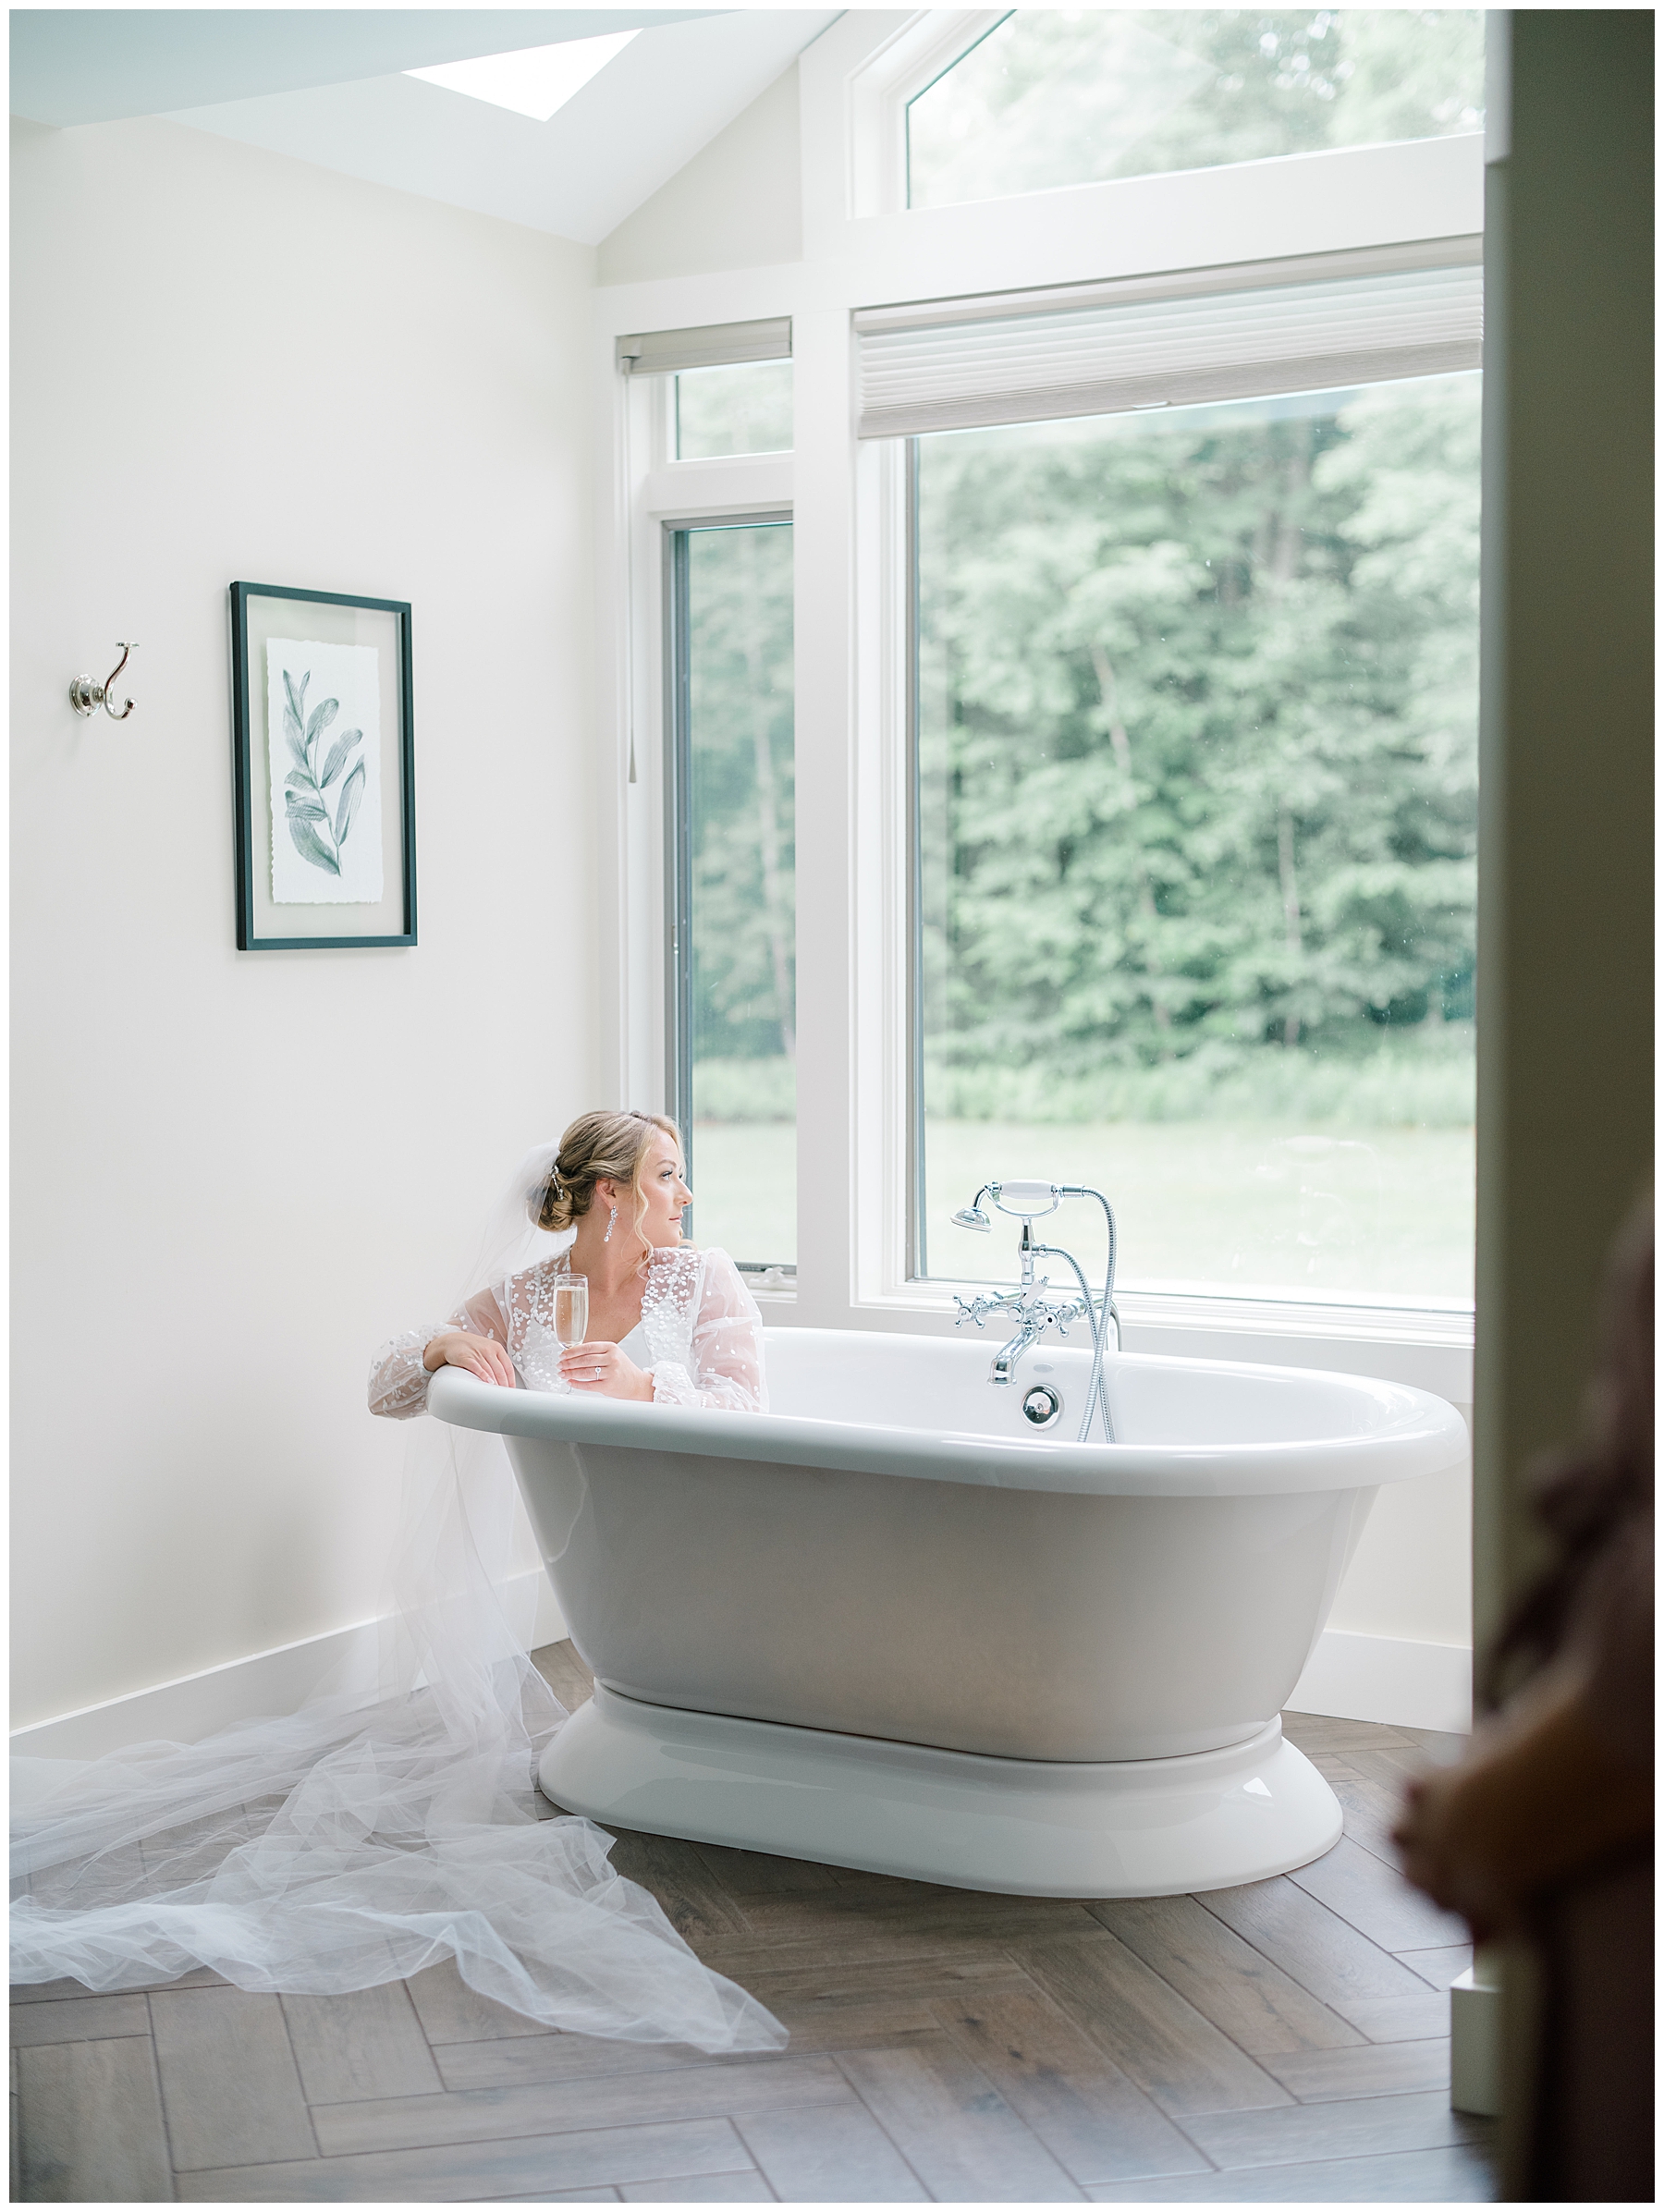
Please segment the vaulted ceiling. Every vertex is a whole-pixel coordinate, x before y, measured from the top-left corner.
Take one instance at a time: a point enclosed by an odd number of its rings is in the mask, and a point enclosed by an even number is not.
[[[11,112],[57,128],[153,115],[367,179],[586,242],[599,242],[765,89],[840,11],[830,9],[37,9],[11,13]],[[630,30],[641,32],[545,123],[403,74],[412,69]]]

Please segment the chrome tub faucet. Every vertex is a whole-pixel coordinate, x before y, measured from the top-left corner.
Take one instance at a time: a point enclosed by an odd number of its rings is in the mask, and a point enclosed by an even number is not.
[[[1101,1409],[1105,1441],[1115,1441],[1103,1366],[1107,1335],[1113,1325],[1115,1350],[1120,1350],[1120,1326],[1113,1297],[1117,1236],[1113,1212],[1103,1193],[1088,1187],[1026,1180],[984,1184],[970,1206],[952,1215],[956,1225],[985,1233],[993,1227],[981,1204],[988,1196],[998,1210],[1021,1220],[1019,1288],[1014,1291],[957,1299],[956,1328],[970,1320],[980,1329],[990,1315],[1005,1316],[1016,1324],[1016,1332],[995,1354],[988,1379],[996,1387],[1013,1385],[1021,1357],[1052,1326],[1065,1338],[1071,1323],[1083,1318],[1093,1340],[1094,1358],[1086,1407],[1077,1441],[1087,1442],[1095,1414]],[[1033,1220],[1055,1211],[1064,1196],[1095,1198],[1104,1207],[1108,1231],[1107,1265],[1101,1307],[1095,1307],[1080,1263],[1067,1251],[1034,1240]],[[1049,1278],[1034,1279],[1035,1257],[1059,1258],[1070,1265],[1080,1286],[1080,1298],[1058,1302],[1048,1297]],[[1038,1426],[1050,1424],[1031,1413]]]

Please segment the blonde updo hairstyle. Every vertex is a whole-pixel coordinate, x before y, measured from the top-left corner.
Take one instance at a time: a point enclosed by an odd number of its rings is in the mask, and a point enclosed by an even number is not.
[[[569,1125],[561,1140],[551,1172],[534,1204],[537,1227],[557,1233],[571,1228],[592,1207],[598,1180],[606,1179],[630,1188],[635,1200],[633,1227],[640,1238],[646,1203],[640,1178],[648,1154],[657,1134],[668,1135],[680,1150],[680,1135],[675,1124],[665,1116],[631,1110],[599,1110],[581,1115]],[[642,1236],[644,1267],[650,1247]]]

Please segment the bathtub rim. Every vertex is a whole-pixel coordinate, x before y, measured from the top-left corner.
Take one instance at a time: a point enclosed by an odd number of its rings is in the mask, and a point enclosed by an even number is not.
[[[1409,1386],[1323,1370],[1137,1352],[1121,1356],[1124,1363],[1211,1374],[1251,1374],[1352,1387],[1392,1409],[1381,1426],[1364,1434],[1290,1442],[1155,1447],[1085,1444],[1045,1437],[1009,1440],[776,1413],[746,1413],[619,1401],[581,1394],[539,1393],[486,1384],[459,1368],[444,1366],[430,1380],[427,1410],[449,1425],[531,1440],[640,1449],[1070,1495],[1180,1497],[1298,1494],[1374,1486],[1451,1471],[1465,1463],[1469,1439],[1461,1415],[1446,1400]],[[861,1342],[864,1331],[794,1330],[791,1335]],[[938,1338],[899,1338],[936,1348]]]

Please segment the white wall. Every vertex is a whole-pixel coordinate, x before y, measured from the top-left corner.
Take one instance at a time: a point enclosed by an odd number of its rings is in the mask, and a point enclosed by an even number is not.
[[[605,285],[794,262],[802,254],[799,74],[795,64],[666,184],[603,240],[597,251],[597,281]]]
[[[1380,1490],[1331,1614],[1332,1630],[1450,1646],[1472,1645],[1472,1469],[1465,1464],[1458,1473],[1421,1478]]]
[[[364,1412],[364,1372],[378,1339],[435,1313],[466,1262],[469,1230],[521,1148],[596,1099],[592,769],[587,249],[166,124],[140,122],[13,135],[14,1543],[16,1721],[26,1722],[365,1618],[377,1609],[403,1433]],[[421,940],[417,949],[242,955],[234,950],[226,588],[238,577],[412,601]],[[79,721],[65,697],[71,676],[108,672],[115,638],[137,636],[129,722]]]

